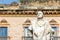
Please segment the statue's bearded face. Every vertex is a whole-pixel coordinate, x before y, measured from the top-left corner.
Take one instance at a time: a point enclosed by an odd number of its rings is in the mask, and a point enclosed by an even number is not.
[[[43,12],[39,11],[37,15],[37,18],[42,18],[43,16]]]

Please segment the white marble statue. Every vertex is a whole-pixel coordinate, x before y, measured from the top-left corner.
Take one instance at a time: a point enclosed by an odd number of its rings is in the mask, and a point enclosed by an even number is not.
[[[50,25],[48,21],[43,18],[43,12],[42,11],[38,11],[37,17],[36,20],[32,20],[31,22],[31,26],[30,24],[29,29],[33,35],[33,40],[50,40],[50,33],[52,30]]]

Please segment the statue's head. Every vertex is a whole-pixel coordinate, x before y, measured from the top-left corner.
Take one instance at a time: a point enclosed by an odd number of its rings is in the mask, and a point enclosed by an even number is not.
[[[43,18],[43,12],[42,11],[38,11],[37,18]]]

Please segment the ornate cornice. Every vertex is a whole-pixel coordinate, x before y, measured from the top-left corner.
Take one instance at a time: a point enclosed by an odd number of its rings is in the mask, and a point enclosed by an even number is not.
[[[38,11],[42,11],[43,12],[45,17],[53,17],[51,16],[55,17],[60,16],[60,10],[58,9],[47,9],[39,10],[35,9],[37,10],[0,10],[0,16],[2,17],[6,16],[4,17],[17,17],[21,16],[26,17],[26,16],[31,17],[35,17],[36,16]]]

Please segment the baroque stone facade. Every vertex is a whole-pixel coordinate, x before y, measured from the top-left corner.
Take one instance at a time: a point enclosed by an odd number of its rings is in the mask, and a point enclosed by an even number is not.
[[[28,10],[29,11],[25,10],[19,10],[19,12],[16,12],[16,9],[14,13],[11,9],[10,12],[8,9],[5,13],[3,9],[2,12],[0,14],[0,27],[8,27],[8,40],[24,40],[25,36],[24,38],[24,29],[27,25],[29,27],[31,20],[36,19],[37,12],[39,11],[41,10]],[[44,18],[50,22],[52,28],[53,26],[57,27],[57,36],[55,36],[59,39],[57,40],[60,40],[60,14],[58,10],[42,10],[41,11],[43,11],[44,14]]]
[[[57,38],[57,40],[60,40],[60,9],[55,7],[57,5],[57,7],[60,7],[59,5],[59,1],[54,1],[52,2],[52,1],[49,1],[49,2],[40,3],[38,1],[37,2],[33,2],[33,3],[27,4],[27,6],[20,3],[13,2],[13,3],[8,5],[7,4],[4,4],[4,5],[0,4],[0,27],[7,27],[8,28],[8,37],[7,38],[8,40],[25,40],[25,34],[24,33],[26,32],[24,30],[26,26],[29,27],[30,24],[31,24],[31,20],[36,19],[36,16],[38,11],[42,11],[44,13],[44,17],[46,20],[49,21],[50,24],[51,25],[51,27],[56,27],[57,29],[56,31],[57,31],[57,36],[54,37]],[[33,36],[30,34],[30,32],[29,32],[30,38]],[[45,7],[45,4],[46,6],[50,6],[50,7],[42,8]],[[30,5],[32,4],[32,9],[30,9],[31,8]],[[44,6],[40,6],[40,4]],[[34,9],[37,6],[37,8],[36,9]],[[39,7],[42,7],[41,9]],[[35,3],[36,5],[34,5]],[[53,8],[54,6],[55,8]],[[38,2],[38,5],[37,5]],[[28,7],[26,8],[26,7]],[[52,6],[52,7],[51,7]],[[24,7],[25,7],[25,8]],[[56,8],[56,9],[55,9]]]

